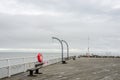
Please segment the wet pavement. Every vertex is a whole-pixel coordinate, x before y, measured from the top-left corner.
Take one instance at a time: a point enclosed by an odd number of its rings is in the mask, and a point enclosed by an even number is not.
[[[47,66],[39,70],[43,73],[41,74],[39,74],[32,77],[28,76],[28,72],[22,73],[15,75],[14,75],[9,78],[0,79],[1,80],[120,80],[120,58],[78,58],[75,60],[71,60],[67,61],[67,64],[63,64],[59,63]]]

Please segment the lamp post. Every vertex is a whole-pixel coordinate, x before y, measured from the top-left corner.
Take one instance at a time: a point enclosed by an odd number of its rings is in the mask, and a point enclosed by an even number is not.
[[[61,51],[62,63],[65,64],[66,63],[64,59],[63,61],[63,46],[62,42],[59,38],[55,37],[52,37],[52,39],[55,39],[59,41],[61,45]]]
[[[67,47],[67,59],[69,59],[69,48],[68,43],[64,40],[60,40],[65,43]]]
[[[89,45],[89,41],[90,39],[88,35],[88,52],[87,56],[90,57],[90,53],[89,49],[90,49]]]

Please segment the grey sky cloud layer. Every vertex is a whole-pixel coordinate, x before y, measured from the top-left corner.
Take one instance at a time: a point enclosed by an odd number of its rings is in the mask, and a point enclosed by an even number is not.
[[[119,50],[120,46],[119,44],[120,36],[120,22],[119,24],[120,18],[120,1],[118,0],[0,0],[0,48],[52,48],[52,49],[57,47],[58,45],[57,41],[53,41],[55,42],[54,45],[51,39],[52,36],[56,36],[67,41],[70,45],[71,48],[83,49],[87,48],[87,43],[88,35],[90,38],[90,47],[94,49],[104,49]]]

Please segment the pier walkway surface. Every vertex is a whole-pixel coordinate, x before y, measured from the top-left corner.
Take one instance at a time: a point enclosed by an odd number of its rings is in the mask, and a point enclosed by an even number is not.
[[[59,63],[47,66],[41,69],[42,74],[39,74],[33,77],[27,76],[28,74],[28,72],[22,73],[15,75],[12,76],[8,78],[0,79],[1,80],[120,80],[120,58],[78,58],[75,60],[71,60],[67,61],[67,64],[63,64]]]

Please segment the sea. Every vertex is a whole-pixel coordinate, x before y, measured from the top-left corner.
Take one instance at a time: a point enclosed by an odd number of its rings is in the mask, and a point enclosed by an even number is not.
[[[33,57],[37,57],[37,54],[40,52],[0,52],[0,59],[7,59],[18,58],[22,58]],[[43,58],[48,59],[54,58],[58,58],[61,57],[61,53],[51,53],[47,52],[45,53],[41,53],[43,56]]]

